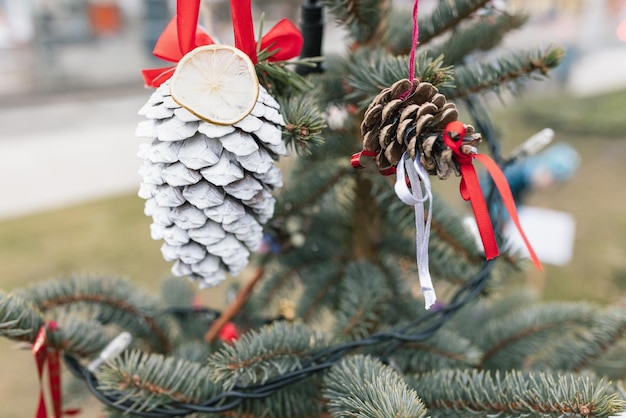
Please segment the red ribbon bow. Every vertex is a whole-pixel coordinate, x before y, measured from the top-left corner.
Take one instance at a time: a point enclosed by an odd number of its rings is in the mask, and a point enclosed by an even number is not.
[[[521,227],[514,201],[507,179],[499,167],[489,156],[477,153],[471,154],[464,153],[461,148],[463,139],[466,131],[465,127],[461,122],[455,121],[449,123],[444,130],[444,142],[453,152],[459,165],[462,177],[460,187],[460,193],[464,200],[469,200],[473,210],[485,252],[486,259],[493,259],[499,255],[498,249],[489,213],[473,163],[473,159],[479,160],[489,172],[502,198],[503,203],[520,234],[528,250],[531,259],[538,269],[542,270],[541,264]]]
[[[200,5],[200,1],[177,0],[177,14],[169,23],[156,43],[153,53],[156,57],[172,62],[178,62],[186,54],[199,46],[208,45],[215,43],[210,36],[197,27]],[[303,38],[299,30],[287,19],[281,19],[267,34],[262,37],[260,46],[262,50],[268,48],[274,53],[267,59],[271,61],[285,60],[298,56],[303,44]],[[251,0],[231,0],[231,7],[234,31],[235,46],[248,55],[255,65],[258,61],[251,10]],[[170,78],[176,67],[171,67],[142,70],[146,86],[157,87]]]

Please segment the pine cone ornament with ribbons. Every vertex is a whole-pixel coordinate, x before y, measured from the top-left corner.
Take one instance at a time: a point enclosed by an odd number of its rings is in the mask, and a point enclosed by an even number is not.
[[[139,113],[148,119],[139,123],[136,133],[138,137],[148,138],[148,142],[141,143],[138,155],[142,161],[140,172],[142,180],[138,195],[146,200],[145,213],[153,218],[151,233],[153,239],[165,241],[161,248],[164,259],[174,262],[172,273],[177,276],[189,276],[200,281],[201,286],[212,286],[222,281],[227,273],[237,275],[247,265],[250,252],[258,249],[263,237],[262,227],[273,215],[275,200],[270,191],[282,186],[282,176],[274,161],[287,152],[282,137],[281,127],[284,123],[278,103],[260,86],[258,98],[250,114],[232,125],[218,125],[202,119],[176,102],[171,96],[169,83],[165,82],[155,91]]]
[[[447,124],[458,119],[458,112],[454,103],[448,102],[443,94],[439,93],[437,88],[429,83],[403,79],[382,90],[371,103],[365,113],[361,128],[363,139],[363,149],[377,153],[376,160],[379,170],[384,171],[398,164],[404,152],[408,151],[412,159],[419,157],[420,162],[429,174],[445,179],[454,171],[459,176],[459,170],[452,158],[452,151],[443,143],[442,134]],[[481,138],[470,125],[466,125],[467,135],[464,142],[469,146],[475,146],[480,142]]]

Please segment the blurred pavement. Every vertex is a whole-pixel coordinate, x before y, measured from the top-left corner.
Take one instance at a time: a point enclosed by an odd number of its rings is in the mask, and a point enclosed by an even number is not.
[[[39,97],[37,102],[27,100],[16,107],[0,107],[0,124],[2,131],[0,138],[0,219],[9,218],[127,192],[132,193],[139,185],[137,150],[140,140],[134,136],[135,127],[141,119],[136,113],[147,99],[151,91],[134,87],[123,91],[79,93],[52,97],[48,101]]]

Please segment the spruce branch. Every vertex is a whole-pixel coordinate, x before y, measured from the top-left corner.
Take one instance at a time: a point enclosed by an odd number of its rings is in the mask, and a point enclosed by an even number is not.
[[[434,417],[465,416],[469,414],[486,415],[497,414],[513,417],[533,415],[551,417],[571,416],[594,417],[608,417],[625,409],[626,403],[618,398],[608,382],[600,381],[595,382],[588,376],[578,376],[570,374],[554,375],[539,373],[525,373],[514,371],[504,373],[472,370],[440,370],[407,378],[408,385],[420,395]]]
[[[502,13],[496,14],[487,14],[476,19],[468,25],[459,27],[455,33],[444,42],[434,45],[430,45],[426,52],[430,56],[437,56],[444,55],[444,64],[456,64],[463,61],[465,57],[477,51],[487,51],[497,46],[501,41],[505,34],[524,25],[528,19],[527,15],[519,13],[514,14]]]
[[[164,308],[158,299],[132,286],[125,280],[113,278],[87,277],[75,277],[65,280],[55,280],[42,283],[20,292],[22,296],[33,302],[38,308],[44,312],[54,309],[89,305],[98,307],[98,318],[103,324],[114,323],[125,329],[129,330],[132,334],[149,342],[156,351],[168,352],[172,347],[170,320],[169,316],[161,314]]]
[[[505,88],[517,94],[523,82],[533,78],[546,77],[551,69],[556,67],[561,61],[564,55],[564,49],[554,46],[541,50],[522,51],[507,57],[502,57],[490,63],[483,60],[455,67],[455,88],[444,87],[439,90],[450,99],[457,99],[466,97],[472,94],[491,91],[500,92]]]
[[[593,320],[598,314],[598,309],[586,303],[559,303],[555,302],[527,307],[498,318],[494,318],[486,325],[476,330],[475,340],[484,351],[483,367],[508,369],[521,367],[524,363],[524,359],[531,355],[538,350],[543,349],[546,343],[553,342],[564,335],[567,330],[586,329],[593,325]]]
[[[388,311],[394,309],[390,305],[392,292],[387,285],[387,281],[383,272],[370,262],[363,261],[350,263],[345,270],[345,275],[341,282],[338,290],[339,296],[339,305],[335,317],[334,334],[340,339],[355,339],[362,338],[376,331],[380,326]]]
[[[303,153],[310,152],[309,147],[322,144],[324,141],[322,131],[327,126],[322,112],[317,108],[316,99],[309,94],[304,93],[295,96],[291,96],[286,100],[281,101],[281,112],[285,121],[285,126],[283,129],[283,140],[294,150],[298,153]]]
[[[420,38],[420,45],[423,46],[427,44],[436,37],[441,35],[455,28],[478,10],[488,5],[491,0],[456,0],[452,1],[439,1],[437,7],[430,15],[419,18]]]
[[[333,291],[341,282],[345,274],[344,269],[339,260],[328,259],[323,260],[304,271],[302,276],[306,278],[302,295],[298,302],[297,311],[297,316],[301,318],[306,322],[310,322],[322,314],[326,308],[336,306],[338,301],[337,294]]]
[[[78,312],[63,312],[58,319],[58,328],[53,332],[47,332],[48,340],[51,346],[57,349],[83,357],[88,357],[100,351],[107,343],[107,336],[99,322],[83,318]],[[8,295],[0,291],[0,336],[23,342],[34,343],[38,332],[46,323],[43,315],[32,302],[12,293]]]
[[[482,355],[481,350],[471,341],[454,332],[442,330],[426,341],[419,342],[405,343],[395,350],[392,359],[392,364],[397,368],[407,374],[422,373],[436,370],[457,368],[462,369],[476,367],[480,362]]]
[[[580,371],[588,367],[592,361],[604,354],[620,340],[626,333],[626,312],[623,308],[615,307],[599,313],[592,318],[590,324],[586,327],[574,327],[570,330],[562,330],[557,338],[553,338],[544,345],[541,350],[531,354],[524,362],[524,367],[540,370],[550,369]]]
[[[13,294],[6,294],[0,290],[0,336],[9,338],[17,341],[34,342],[37,333],[44,323],[44,319],[42,314],[36,306],[23,298]]]
[[[346,100],[357,105],[360,110],[365,109],[382,90],[389,87],[398,80],[408,78],[409,56],[401,56],[397,57],[380,48],[360,48],[349,57],[347,64],[347,74],[345,79],[348,89]],[[452,68],[444,66],[442,57],[432,58],[420,53],[416,58],[415,67],[415,77],[421,81],[428,82],[439,88],[451,87],[452,75]]]
[[[341,181],[353,175],[354,170],[346,164],[346,161],[341,159],[329,159],[324,162],[315,165],[303,164],[301,168],[294,170],[294,175],[297,176],[299,183],[295,184],[288,188],[284,189],[280,196],[280,205],[277,209],[276,218],[283,218],[295,214],[299,214],[307,211],[314,206],[331,190]],[[306,187],[301,186],[306,183]]]
[[[334,15],[337,22],[348,29],[352,38],[359,44],[366,44],[374,40],[376,35],[379,31],[385,17],[386,9],[385,1],[375,0],[324,0],[329,12]]]
[[[140,351],[131,351],[125,355],[115,358],[96,372],[100,390],[118,393],[122,395],[118,402],[128,404],[127,412],[134,412],[149,411],[158,407],[166,407],[174,402],[197,404],[218,394],[220,389],[211,379],[209,368],[194,362],[190,362],[174,357],[166,357],[156,354],[148,355]]]
[[[249,385],[260,384],[277,375],[298,369],[301,365],[302,361],[327,345],[322,335],[301,324],[293,324],[277,321],[256,331],[247,332],[230,346],[225,346],[213,354],[209,359],[212,380],[218,382],[226,391],[236,387],[244,388]]]
[[[361,355],[346,357],[339,363],[332,367],[324,378],[323,394],[328,403],[328,408],[333,417],[367,417],[371,418],[380,417],[393,417],[410,418],[425,417],[427,413],[426,409],[415,391],[409,388],[400,374],[390,367],[382,364],[380,361]]]

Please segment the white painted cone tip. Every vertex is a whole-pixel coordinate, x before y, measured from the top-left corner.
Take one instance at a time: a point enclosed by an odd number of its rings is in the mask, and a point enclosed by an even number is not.
[[[220,125],[231,125],[240,121],[250,114],[257,100],[259,93],[259,85],[254,65],[250,59],[245,53],[231,46],[214,44],[198,47],[184,56],[179,62],[169,84],[171,96],[177,103],[202,119]]]

